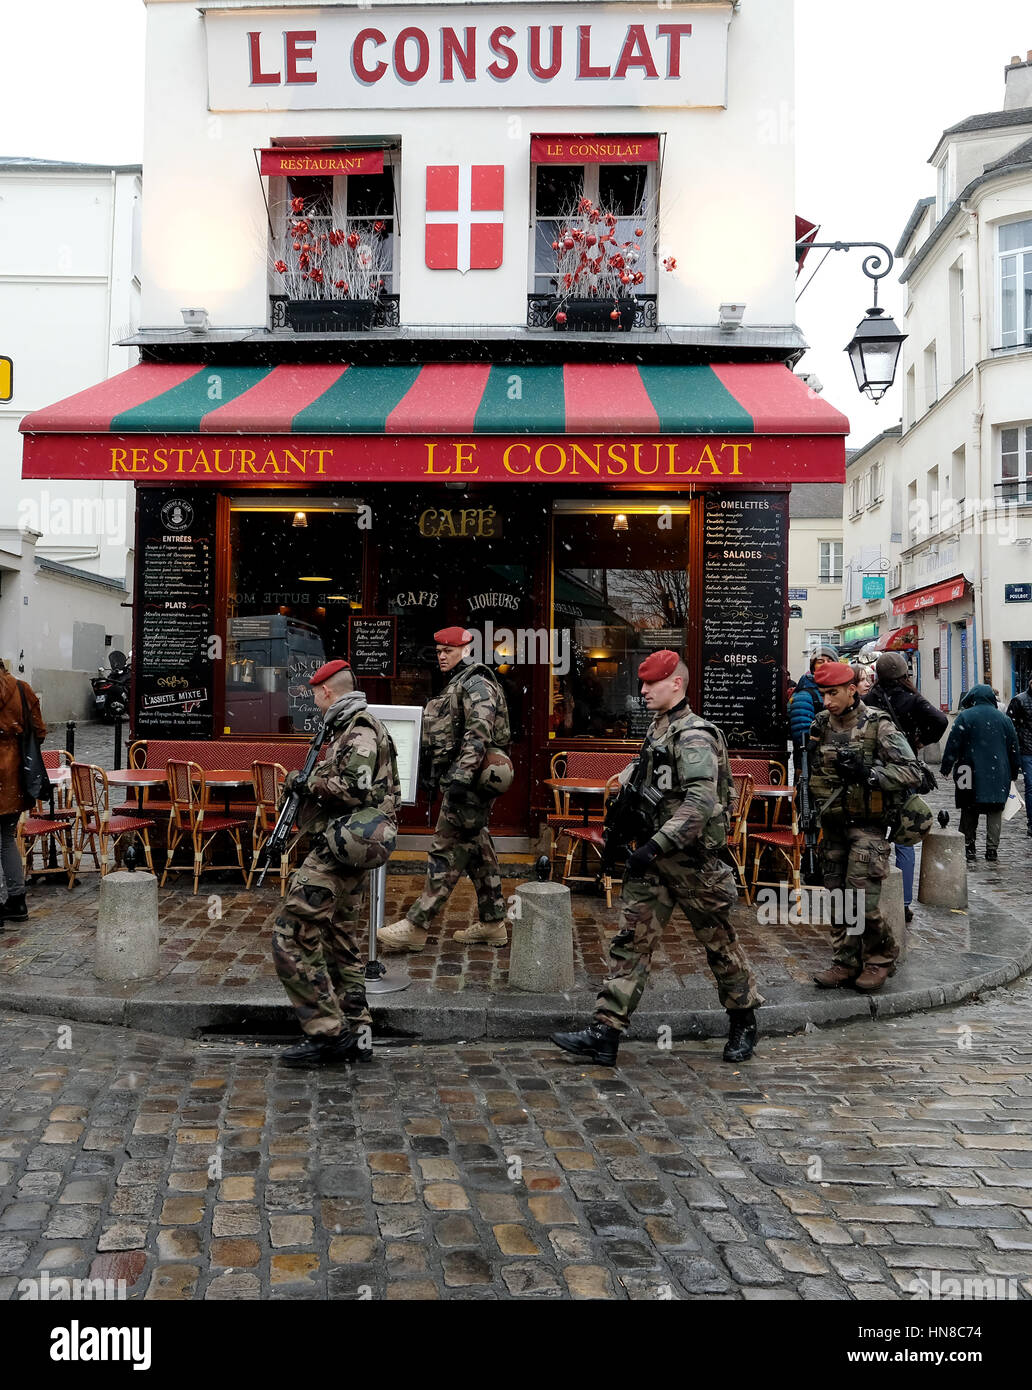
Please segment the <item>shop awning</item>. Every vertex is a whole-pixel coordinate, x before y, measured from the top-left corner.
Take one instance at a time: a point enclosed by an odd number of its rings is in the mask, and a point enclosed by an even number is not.
[[[963,597],[968,583],[966,577],[961,575],[935,585],[917,590],[903,596],[893,602],[893,614],[897,615],[916,611],[950,602]]]
[[[24,418],[24,477],[112,477],[165,471],[193,475],[262,472],[255,455],[280,449],[265,471],[279,472],[280,455],[302,443],[310,456],[339,453],[340,469],[319,457],[320,476],[392,480],[414,478],[412,459],[423,460],[422,476],[442,476],[451,467],[463,477],[491,463],[480,479],[521,476],[628,482],[696,477],[701,480],[843,482],[846,418],[782,365],[762,364],[659,366],[608,363],[529,366],[466,364],[357,366],[310,364],[273,367],[143,364]],[[152,450],[158,446],[190,455],[154,468]],[[215,447],[236,454],[236,461],[211,462]],[[339,436],[351,436],[345,465]]]
[[[917,624],[910,624],[882,634],[878,639],[876,646],[878,651],[905,651],[918,649],[919,641]]]

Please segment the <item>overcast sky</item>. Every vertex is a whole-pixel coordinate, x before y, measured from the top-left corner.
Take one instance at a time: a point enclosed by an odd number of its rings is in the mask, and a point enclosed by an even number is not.
[[[796,0],[798,212],[822,225],[822,240],[879,240],[894,249],[915,201],[934,192],[933,172],[926,162],[942,130],[969,115],[1003,107],[1003,70],[1010,57],[1032,49],[1032,4],[1027,0],[993,0],[974,7],[969,0]],[[102,162],[136,162],[142,159],[143,50],[145,7],[139,0],[14,0],[5,6],[0,42],[0,154]],[[812,346],[801,367],[821,377],[827,398],[851,416],[854,446],[899,420],[899,387],[877,407],[858,395],[843,348],[869,304],[870,286],[860,271],[861,253],[832,253],[798,306],[797,318]],[[902,296],[894,274],[882,287],[882,302],[901,316]],[[800,287],[821,253],[811,253]]]

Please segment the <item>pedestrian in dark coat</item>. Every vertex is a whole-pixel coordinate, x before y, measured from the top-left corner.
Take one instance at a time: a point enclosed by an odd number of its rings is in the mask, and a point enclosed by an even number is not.
[[[42,720],[38,698],[27,682],[19,681],[0,666],[0,865],[6,887],[6,900],[0,908],[0,920],[23,920],[28,916],[23,868],[17,840],[17,825],[22,812],[31,808],[32,803],[25,795],[22,784],[20,735],[25,731],[25,714],[40,743],[46,737],[46,726]]]
[[[953,774],[956,786],[955,801],[961,812],[960,829],[965,838],[968,860],[976,858],[975,840],[979,815],[986,815],[986,861],[997,861],[1003,810],[1013,782],[1021,768],[1017,739],[1013,724],[997,707],[993,691],[988,685],[980,684],[972,687],[962,699],[961,709],[946,744],[941,767],[944,775]]]
[[[863,698],[867,706],[884,709],[892,715],[916,755],[922,747],[938,742],[950,723],[948,717],[923,698],[910,677],[906,658],[899,652],[889,652],[879,657],[876,664],[876,682]],[[913,921],[913,890],[916,862],[916,847],[896,844],[894,848],[895,862],[903,875],[905,919]]]
[[[1027,689],[1013,698],[1008,706],[1006,713],[1014,725],[1018,739],[1024,779],[1024,787],[1028,837],[1032,839],[1032,679]]]

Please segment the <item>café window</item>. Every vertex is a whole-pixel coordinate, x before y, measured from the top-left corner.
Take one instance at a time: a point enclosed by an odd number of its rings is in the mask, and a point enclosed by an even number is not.
[[[230,562],[225,669],[225,728],[232,734],[304,734],[314,730],[316,714],[309,676],[329,659],[348,656],[348,618],[362,612],[362,540],[357,502],[297,497],[266,503],[261,499],[230,504]]]
[[[644,505],[596,503],[590,511],[580,504],[557,505],[554,521],[553,623],[560,653],[568,653],[565,674],[552,667],[550,729],[555,738],[641,738],[651,719],[640,694],[637,667],[653,651],[666,648],[683,652],[687,645],[689,581],[688,562],[688,529],[690,504]]]
[[[598,231],[587,225],[582,229],[577,213],[582,199],[587,199],[600,214],[599,229],[604,228],[606,214],[616,219],[611,229],[616,240],[609,250],[633,251],[629,272],[644,276],[634,287],[635,293],[656,294],[657,163],[654,159],[637,162],[532,163],[530,292],[538,295],[553,294],[561,287],[556,283],[571,255],[561,261],[553,243],[563,244],[563,234],[574,224],[588,236],[598,236]],[[589,245],[578,243],[575,259],[579,260],[581,249],[587,254],[585,292],[591,292],[591,263],[599,260],[598,240]],[[568,150],[571,154],[583,146],[558,136],[551,148]],[[654,147],[657,140],[638,137],[639,145]],[[550,146],[542,136],[533,143],[544,151]],[[616,143],[624,137],[610,137]]]
[[[270,281],[273,294],[285,294],[289,299],[352,300],[381,300],[398,294],[397,249],[397,212],[395,194],[396,150],[382,151],[382,171],[314,176],[292,175],[270,179],[270,213],[276,233],[272,247]]]

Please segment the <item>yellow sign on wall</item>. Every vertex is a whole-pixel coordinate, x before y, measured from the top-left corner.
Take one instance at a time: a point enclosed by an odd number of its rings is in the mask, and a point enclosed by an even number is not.
[[[0,402],[9,402],[13,395],[13,361],[8,357],[0,355]]]

